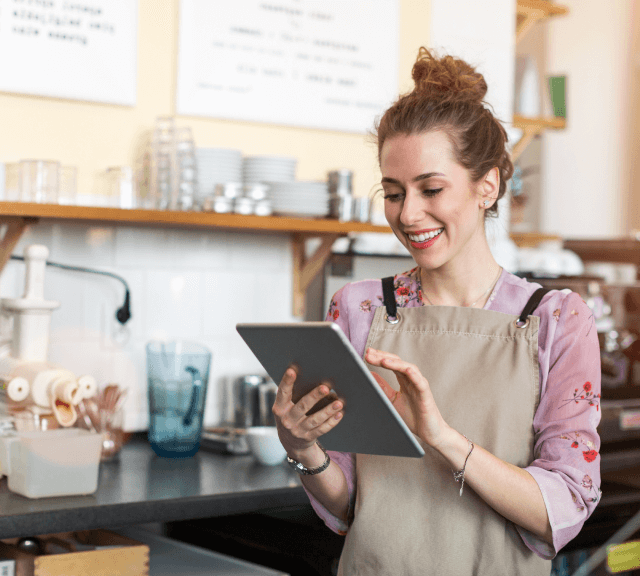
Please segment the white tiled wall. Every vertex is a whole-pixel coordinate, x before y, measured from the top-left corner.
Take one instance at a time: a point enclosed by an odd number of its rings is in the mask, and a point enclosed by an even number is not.
[[[81,374],[88,373],[96,377],[100,386],[113,381],[129,388],[125,424],[127,430],[143,430],[147,427],[145,345],[150,339],[188,339],[208,346],[213,354],[205,416],[205,425],[220,423],[224,380],[235,375],[264,371],[235,331],[235,323],[251,321],[295,322],[291,312],[291,274],[292,258],[289,237],[284,234],[238,233],[228,231],[194,230],[97,226],[75,223],[38,223],[24,234],[14,253],[22,255],[26,244],[45,244],[50,250],[49,261],[94,268],[115,273],[125,278],[130,287],[132,319],[122,328],[114,316],[124,300],[124,289],[121,283],[111,278],[47,267],[45,275],[45,298],[60,302],[60,308],[53,312],[49,360]],[[0,277],[0,297],[20,297],[24,287],[24,264],[10,260]]]

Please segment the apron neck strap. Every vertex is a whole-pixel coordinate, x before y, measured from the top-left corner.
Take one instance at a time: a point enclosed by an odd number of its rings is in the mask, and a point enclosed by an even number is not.
[[[543,298],[551,289],[547,288],[538,288],[533,294],[525,306],[517,322],[521,324],[525,324],[529,315],[537,308]]]
[[[394,286],[395,276],[390,276],[382,279],[383,301],[388,318],[397,318],[397,306],[395,298],[395,291]],[[532,295],[523,309],[517,322],[520,324],[526,323],[528,317],[538,306],[543,298],[552,289],[548,288],[539,288]]]
[[[395,277],[393,276],[382,278],[383,302],[387,312],[387,316],[391,318],[396,318],[397,314],[397,307],[395,298],[394,283]]]

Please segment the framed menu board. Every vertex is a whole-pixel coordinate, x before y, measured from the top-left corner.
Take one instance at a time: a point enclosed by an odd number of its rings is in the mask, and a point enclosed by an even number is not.
[[[0,0],[0,91],[127,105],[133,106],[136,102],[137,18],[137,0]]]
[[[234,2],[212,2],[208,0],[181,0],[180,9],[177,102],[177,114],[271,123],[361,133],[370,130],[376,117],[398,96],[398,0],[238,0]]]

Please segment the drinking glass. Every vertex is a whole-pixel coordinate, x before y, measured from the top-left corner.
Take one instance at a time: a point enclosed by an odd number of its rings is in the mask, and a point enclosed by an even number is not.
[[[212,354],[207,348],[194,342],[180,341],[167,342],[161,341],[152,341],[146,345],[148,379],[149,423],[148,438],[153,449],[160,457],[181,458],[193,456],[199,450],[207,385]]]
[[[4,166],[4,176],[5,180],[4,185],[4,200],[10,202],[21,201],[20,183],[21,177],[20,163],[6,163]]]
[[[77,168],[74,166],[61,166],[59,174],[59,188],[57,200],[58,203],[64,205],[75,205],[77,201]]]
[[[125,209],[136,208],[136,197],[132,167],[126,166],[120,166],[118,167],[111,167],[107,168],[108,194],[111,206]]]
[[[36,160],[23,160],[20,162],[21,174],[21,201],[43,203],[57,203],[58,199],[60,165],[58,161]]]

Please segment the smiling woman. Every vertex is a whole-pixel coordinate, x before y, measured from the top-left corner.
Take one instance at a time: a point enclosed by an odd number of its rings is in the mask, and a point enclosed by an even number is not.
[[[374,374],[376,381],[426,451],[421,459],[324,452],[317,440],[350,414],[339,400],[311,415],[308,410],[329,390],[322,384],[294,404],[291,393],[296,374],[290,369],[281,382],[273,409],[280,439],[291,461],[304,470],[303,484],[316,511],[331,529],[346,536],[338,574],[373,576],[411,575],[549,576],[552,559],[580,530],[600,499],[599,434],[600,364],[599,346],[590,311],[579,296],[568,291],[547,290],[502,270],[491,254],[485,233],[485,219],[494,214],[514,169],[506,151],[506,132],[482,102],[488,89],[482,76],[466,63],[449,55],[438,58],[422,47],[413,70],[415,90],[403,96],[380,118],[377,134],[386,219],[417,264],[412,270],[391,277],[348,284],[334,295],[326,319],[338,323]],[[577,391],[589,388],[589,403],[576,400]]]

